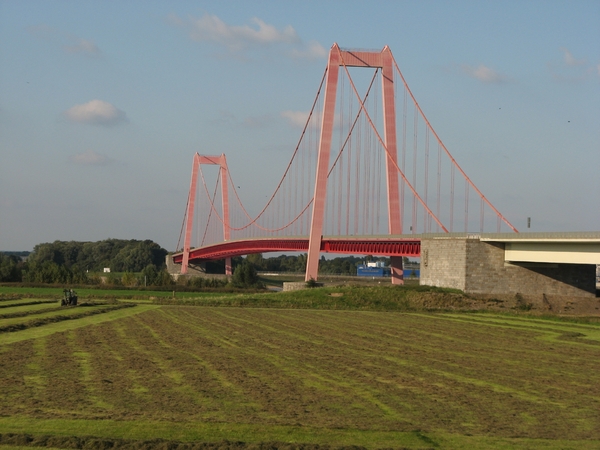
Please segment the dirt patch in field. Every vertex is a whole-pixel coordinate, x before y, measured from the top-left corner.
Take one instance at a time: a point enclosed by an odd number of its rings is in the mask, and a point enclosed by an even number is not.
[[[586,297],[566,297],[546,295],[523,295],[519,294],[495,295],[468,294],[438,291],[415,291],[406,292],[406,298],[410,307],[417,309],[438,310],[460,310],[464,311],[475,310],[485,310],[497,312],[506,312],[511,311],[550,315],[600,317],[600,298]]]
[[[437,309],[448,310],[471,310],[486,309],[488,306],[488,302],[477,299],[470,298],[462,294],[443,292],[421,292],[409,291],[406,295],[407,300],[417,309],[424,309],[433,310]]]

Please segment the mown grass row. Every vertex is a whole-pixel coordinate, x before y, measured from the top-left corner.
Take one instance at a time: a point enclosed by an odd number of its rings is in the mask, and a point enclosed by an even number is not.
[[[12,332],[25,330],[31,328],[40,327],[48,324],[81,318],[109,312],[125,308],[135,307],[135,304],[121,303],[120,304],[102,305],[91,305],[87,307],[83,305],[77,308],[72,307],[68,308],[53,309],[44,311],[38,311],[39,316],[30,320],[23,320],[24,316],[26,319],[34,313],[23,316],[15,316],[8,318],[2,318],[0,321],[0,333]]]
[[[54,334],[66,332],[77,329],[113,321],[139,314],[159,308],[161,306],[144,304],[136,304],[135,307],[123,308],[89,316],[80,317],[70,320],[49,323],[43,326],[35,327],[13,332],[0,333],[0,350],[8,348],[7,345],[25,341],[31,341],[34,343],[44,342],[45,338]]]
[[[0,406],[12,414],[0,418],[0,433],[35,433],[59,436],[92,436],[106,441],[164,439],[174,443],[241,441],[260,449],[259,442],[274,441],[287,445],[302,442],[312,445],[425,448],[596,448],[599,443],[597,407],[600,369],[598,347],[544,338],[557,333],[598,329],[577,324],[560,324],[532,318],[471,314],[444,314],[221,308],[155,307],[151,311],[96,326],[57,334],[4,350],[3,358],[14,362],[3,367],[7,395],[20,399],[21,411],[6,398]]]
[[[14,299],[8,299],[0,300],[0,309],[11,308],[18,306],[22,306],[35,305],[43,303],[54,303],[58,301],[54,300],[40,299],[33,300],[30,298],[16,298]]]
[[[6,309],[1,311],[0,316],[0,320],[3,319],[31,316],[35,314],[42,314],[48,312],[56,311],[61,309],[61,306],[53,302],[54,306],[49,306],[48,302],[44,302],[39,304],[31,304],[21,305]]]
[[[229,426],[218,431],[214,430],[207,431],[201,425],[193,432],[190,426],[179,424],[140,424],[140,431],[131,433],[118,433],[127,437],[115,439],[112,435],[80,436],[37,435],[26,433],[0,433],[0,450],[29,450],[33,447],[44,448],[48,450],[73,449],[106,450],[168,450],[172,449],[183,450],[360,450],[373,448],[372,442],[384,442],[388,445],[380,448],[397,449],[432,449],[441,448],[450,450],[472,448],[483,450],[494,449],[503,449],[512,450],[542,448],[546,450],[562,450],[566,449],[589,450],[597,450],[596,442],[584,440],[559,440],[515,438],[508,439],[491,437],[442,435],[432,438],[420,430],[405,433],[375,432],[368,433],[356,431],[352,434],[345,430],[307,430],[303,433],[305,441],[289,442],[290,430],[286,427],[280,427],[277,434],[280,440],[261,442],[240,440],[245,436],[249,437],[257,433],[250,426],[238,426],[240,439],[229,439],[233,431]],[[183,434],[181,429],[187,429],[187,436],[182,440],[160,438],[164,433],[179,436]],[[109,420],[104,426],[111,427],[118,432],[128,427]],[[361,436],[360,441],[364,441],[364,445],[346,443],[355,441],[351,436]],[[85,425],[80,428],[97,430],[103,428],[99,426],[91,427]],[[160,436],[135,439],[129,436],[136,435],[145,436]],[[67,431],[73,429],[68,422],[63,430]],[[191,435],[195,436],[197,440],[185,438]]]

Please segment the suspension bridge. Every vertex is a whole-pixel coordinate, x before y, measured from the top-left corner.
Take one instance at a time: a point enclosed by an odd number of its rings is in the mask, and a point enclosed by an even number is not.
[[[194,155],[188,200],[177,249],[183,249],[173,255],[173,261],[181,266],[181,274],[187,273],[189,264],[218,259],[226,259],[226,273],[231,274],[231,256],[265,252],[307,252],[306,280],[317,279],[319,258],[322,252],[390,256],[393,283],[402,283],[402,256],[421,256],[421,239],[428,235],[480,234],[485,232],[516,233],[517,229],[498,211],[461,168],[430,123],[410,89],[388,46],[379,51],[342,49],[335,43],[330,51],[327,65],[296,145],[290,149],[291,159],[261,210],[252,211],[242,203],[228,167],[225,155]],[[215,184],[210,183],[205,172],[216,169]]]

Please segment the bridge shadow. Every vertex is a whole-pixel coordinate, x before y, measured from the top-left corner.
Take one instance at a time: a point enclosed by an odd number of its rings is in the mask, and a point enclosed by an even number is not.
[[[592,264],[577,264],[555,263],[546,263],[510,262],[511,265],[522,267],[543,277],[549,278],[559,283],[596,295],[596,297],[600,297],[600,289],[596,284],[596,266]]]

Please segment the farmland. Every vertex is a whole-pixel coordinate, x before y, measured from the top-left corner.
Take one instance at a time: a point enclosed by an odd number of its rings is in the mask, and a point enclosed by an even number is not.
[[[123,444],[160,439],[174,443],[270,442],[375,448],[538,448],[597,448],[600,444],[600,325],[592,320],[562,320],[533,315],[445,310],[434,312],[404,304],[404,309],[381,311],[343,307],[344,297],[360,296],[361,290],[340,290],[330,308],[309,309],[266,307],[259,295],[245,294],[250,305],[252,298],[261,300],[254,308],[238,307],[240,295],[226,297],[237,301],[223,306],[197,306],[203,302],[170,305],[107,303],[60,310],[61,316],[74,315],[68,320],[53,320],[59,313],[48,310],[54,305],[29,299],[0,301],[0,328],[30,323],[21,330],[0,332],[0,445],[7,449],[26,442],[69,448],[91,439]],[[47,321],[31,326],[36,317]],[[315,296],[330,292],[326,290],[315,290]],[[371,309],[382,306],[371,301]],[[81,315],[83,310],[99,312]]]

